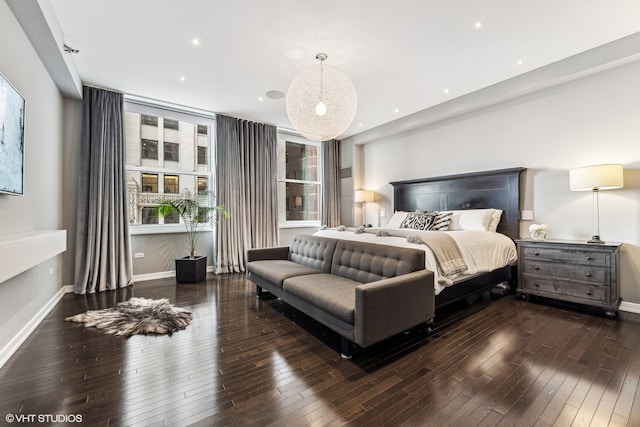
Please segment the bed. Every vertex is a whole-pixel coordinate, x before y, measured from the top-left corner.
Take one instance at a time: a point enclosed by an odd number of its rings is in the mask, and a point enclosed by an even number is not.
[[[440,255],[434,257],[433,251],[420,240],[423,233],[449,235],[456,243],[466,263],[467,270],[437,271],[435,287],[436,293],[436,310],[457,301],[490,291],[494,287],[505,283],[514,284],[516,252],[513,240],[519,237],[520,197],[521,178],[524,167],[496,170],[403,181],[390,182],[393,187],[394,214],[388,226],[377,228],[366,228],[348,229],[344,227],[321,230],[314,234],[328,237],[356,240],[399,246],[420,248],[426,251],[427,268],[436,271],[435,264]],[[450,227],[457,231],[438,232],[399,228],[399,217],[418,211],[436,211],[442,214],[453,213]],[[482,231],[474,225],[480,221],[492,231]],[[433,220],[437,221],[438,217],[434,215]]]

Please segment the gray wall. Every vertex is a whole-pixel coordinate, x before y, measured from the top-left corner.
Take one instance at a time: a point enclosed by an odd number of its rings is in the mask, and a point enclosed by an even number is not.
[[[6,3],[0,0],[0,72],[19,90],[26,100],[25,137],[25,196],[0,195],[0,234],[37,230],[63,229],[72,222],[66,215],[74,208],[67,203],[72,203],[75,190],[74,174],[76,157],[72,154],[66,132],[65,101]],[[62,254],[0,284],[0,350],[55,296],[61,287],[70,283],[72,264],[67,254]],[[68,245],[74,238],[73,233],[68,233]]]
[[[149,275],[160,273],[167,273],[175,270],[175,259],[189,255],[187,240],[187,235],[183,233],[173,233],[169,234],[158,234],[136,235],[131,236],[132,254],[140,253],[144,253],[144,258],[133,258],[133,270],[134,276]],[[206,232],[202,232],[198,241],[196,255],[207,255],[207,266],[213,265],[213,235],[211,231]]]

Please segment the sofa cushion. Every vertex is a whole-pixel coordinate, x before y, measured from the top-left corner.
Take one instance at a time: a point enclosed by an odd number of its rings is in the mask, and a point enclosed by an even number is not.
[[[359,283],[342,277],[331,274],[324,273],[307,276],[298,276],[289,278],[284,281],[284,291],[308,302],[344,321],[350,324],[354,324],[355,294],[355,288]]]
[[[331,273],[362,283],[367,283],[387,278],[394,277],[415,271],[425,269],[425,254],[422,250],[346,240],[341,240],[337,243],[332,263]]]
[[[290,246],[290,252],[289,257],[291,261],[329,273],[331,268],[332,257],[338,240],[324,237],[309,235],[299,235],[295,236],[293,241]]]
[[[271,283],[281,288],[283,287],[283,282],[288,278],[301,275],[318,274],[322,273],[322,271],[311,267],[286,260],[260,260],[247,263],[247,270],[253,274],[258,276]]]

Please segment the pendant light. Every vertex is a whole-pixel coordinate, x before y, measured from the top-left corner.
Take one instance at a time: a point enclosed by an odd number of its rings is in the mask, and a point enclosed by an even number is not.
[[[337,137],[347,130],[354,118],[357,106],[357,97],[354,85],[348,77],[341,71],[334,67],[325,65],[324,62],[327,58],[327,54],[319,53],[315,56],[321,63],[306,69],[296,76],[291,83],[287,92],[286,103],[287,114],[292,125],[299,133],[309,139],[316,141],[326,141]]]

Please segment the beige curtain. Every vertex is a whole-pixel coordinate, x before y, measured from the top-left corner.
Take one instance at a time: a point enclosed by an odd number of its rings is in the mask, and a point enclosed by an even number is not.
[[[335,227],[340,225],[340,202],[341,198],[340,189],[340,141],[336,139],[322,142],[323,160],[323,175],[322,198],[321,224],[331,227]]]
[[[230,218],[220,220],[216,229],[215,265],[216,273],[245,272],[245,255],[247,249],[274,246],[278,244],[277,156],[277,143],[276,130],[274,126],[242,120],[221,115],[216,115],[216,195],[218,203],[224,205],[229,212]]]

